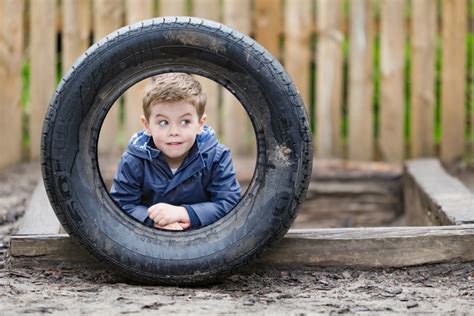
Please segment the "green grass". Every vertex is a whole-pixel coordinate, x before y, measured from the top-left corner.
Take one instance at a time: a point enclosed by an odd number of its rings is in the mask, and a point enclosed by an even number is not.
[[[379,139],[379,128],[380,124],[379,120],[380,116],[380,110],[381,88],[381,71],[380,58],[381,42],[380,37],[377,33],[374,40],[373,53],[374,64],[373,65],[373,102],[372,100],[373,108],[373,117],[372,121],[373,127],[373,137],[376,143]]]
[[[24,59],[22,65],[22,79],[21,102],[21,106],[23,110],[22,113],[22,146],[21,150],[23,159],[27,159],[29,152],[30,142],[29,127],[28,129],[29,123],[29,117],[28,112],[29,114],[30,94],[30,63],[29,59]]]
[[[404,144],[410,144],[411,128],[411,97],[410,99],[411,93],[411,38],[408,36],[405,42],[404,66],[404,120],[403,124],[404,132]]]

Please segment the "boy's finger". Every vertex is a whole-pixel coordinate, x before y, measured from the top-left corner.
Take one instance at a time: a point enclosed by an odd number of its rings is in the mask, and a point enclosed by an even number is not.
[[[171,223],[168,219],[164,218],[162,218],[158,220],[158,222],[160,226],[164,226]]]
[[[166,226],[160,227],[160,228],[168,230],[183,230],[180,226],[180,225],[176,223],[171,223],[173,224],[164,225]]]
[[[150,212],[148,212],[148,217],[153,220],[154,220],[154,219],[156,216],[156,214],[152,211]]]
[[[161,212],[159,210],[155,209],[153,209],[151,213],[150,212],[149,216],[152,220],[156,220],[156,218],[160,219],[162,216],[161,217]]]
[[[150,214],[153,212],[157,211],[161,211],[163,207],[163,203],[158,203],[156,204],[155,204],[151,206],[147,209],[147,213]]]
[[[183,228],[181,229],[186,229],[190,227],[190,223],[181,223],[183,222],[179,223],[179,225]]]
[[[156,208],[155,205],[152,206],[147,209],[147,212],[149,216]]]

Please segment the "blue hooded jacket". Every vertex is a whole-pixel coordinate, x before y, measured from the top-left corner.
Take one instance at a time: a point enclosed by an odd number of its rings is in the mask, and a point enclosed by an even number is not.
[[[241,189],[236,177],[232,162],[230,151],[225,145],[219,143],[212,128],[205,125],[202,133],[198,135],[194,144],[186,157],[175,173],[173,174],[161,151],[155,147],[152,137],[141,131],[133,135],[129,142],[127,150],[123,154],[114,179],[111,191],[112,197],[124,211],[138,220],[150,226],[154,225],[146,213],[149,207],[159,202],[185,207],[189,215],[192,228],[204,226],[214,222],[229,212],[239,202]]]

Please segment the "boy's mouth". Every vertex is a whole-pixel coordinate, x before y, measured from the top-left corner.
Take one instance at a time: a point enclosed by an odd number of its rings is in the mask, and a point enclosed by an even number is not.
[[[180,142],[169,142],[171,143],[167,143],[167,145],[172,146],[177,146],[183,144]]]

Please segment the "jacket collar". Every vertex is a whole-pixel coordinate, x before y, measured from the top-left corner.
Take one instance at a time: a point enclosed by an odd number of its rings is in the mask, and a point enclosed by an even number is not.
[[[205,168],[205,163],[203,158],[199,149],[199,144],[196,140],[190,151],[174,175],[168,185],[164,193],[166,194],[188,179],[190,178]],[[161,155],[160,159],[164,159]],[[171,170],[166,171],[171,173]]]

